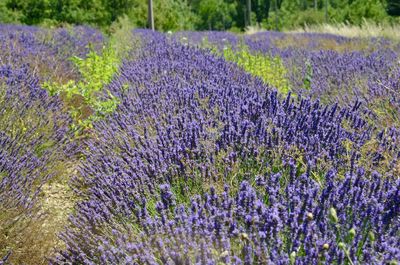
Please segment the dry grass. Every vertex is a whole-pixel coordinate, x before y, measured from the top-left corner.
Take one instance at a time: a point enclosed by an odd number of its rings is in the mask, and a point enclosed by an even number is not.
[[[355,41],[338,42],[337,40],[333,39],[326,38],[316,39],[308,37],[296,35],[297,34],[287,34],[284,38],[280,38],[273,41],[274,45],[282,49],[289,48],[306,48],[310,50],[331,50],[336,51],[340,53],[351,51],[368,51],[373,50],[373,46],[370,45],[370,40],[366,39],[359,39]]]
[[[361,38],[382,37],[394,40],[400,40],[400,25],[395,25],[381,24],[368,21],[365,19],[361,25],[351,25],[347,23],[327,24],[307,25],[301,28],[296,29],[292,30],[286,30],[285,33],[324,33],[337,35],[352,38]],[[259,26],[252,26],[246,28],[245,33],[249,35],[257,33],[267,31]]]
[[[277,37],[271,36],[273,45],[279,48],[284,49],[289,47],[294,48],[305,48],[313,50],[333,50],[338,52],[359,51],[372,52],[376,50],[376,46],[371,44],[371,38],[385,38],[393,41],[386,43],[382,43],[385,47],[392,48],[400,42],[400,24],[396,25],[386,25],[369,22],[365,20],[364,21],[361,26],[351,25],[345,23],[337,24],[323,24],[306,26],[295,30],[285,31],[286,34]],[[306,35],[300,33],[313,33],[330,34],[349,38],[345,41],[339,39],[322,37],[320,38],[316,38],[312,35]],[[258,26],[247,27],[245,34],[247,35],[251,35],[262,32],[266,32],[266,30]],[[257,38],[256,34],[253,38]]]
[[[351,25],[347,23],[341,23],[333,25],[331,24],[309,25],[299,29],[293,30],[287,32],[296,33],[302,33],[306,32],[311,33],[326,33],[331,34],[338,35],[351,38],[361,38],[382,37],[395,40],[400,40],[400,25],[389,25],[379,24],[371,22],[364,20],[360,26],[356,25]]]
[[[245,28],[245,34],[250,35],[257,33],[266,31],[266,30],[262,28],[258,25],[254,25],[256,26],[249,26]]]

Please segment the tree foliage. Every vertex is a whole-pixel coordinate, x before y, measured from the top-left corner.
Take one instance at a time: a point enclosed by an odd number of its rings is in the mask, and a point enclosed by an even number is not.
[[[278,29],[300,27],[305,25],[328,22],[360,24],[366,19],[376,22],[392,22],[396,19],[390,16],[400,16],[400,0],[254,0],[248,5],[248,0],[153,0],[154,6],[155,25],[157,30],[214,30],[243,29],[249,24],[261,26],[270,29]],[[56,25],[60,23],[81,24],[89,24],[104,28],[109,26],[121,16],[127,15],[133,24],[139,27],[147,27],[147,1],[139,0],[0,0],[0,22],[10,23],[17,22],[28,24],[47,24]],[[248,7],[251,6],[251,23],[249,23]]]

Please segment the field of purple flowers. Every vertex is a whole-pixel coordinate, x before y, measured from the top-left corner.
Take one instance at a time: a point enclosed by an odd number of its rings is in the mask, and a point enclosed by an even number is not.
[[[393,40],[347,38],[324,34],[289,34],[274,32],[240,35],[221,32],[196,32],[160,33],[143,30],[128,32],[138,40],[124,55],[111,82],[102,82],[103,88],[89,96],[116,99],[117,107],[93,120],[81,130],[77,130],[76,117],[71,115],[71,109],[83,104],[89,116],[94,103],[77,94],[66,100],[66,93],[54,94],[45,89],[45,82],[65,84],[72,80],[84,80],[85,74],[76,69],[70,58],[83,58],[92,51],[100,54],[109,41],[108,37],[91,28],[50,29],[1,25],[0,33],[0,264],[219,264],[400,264],[400,44]],[[86,80],[82,83],[90,87],[91,83]]]

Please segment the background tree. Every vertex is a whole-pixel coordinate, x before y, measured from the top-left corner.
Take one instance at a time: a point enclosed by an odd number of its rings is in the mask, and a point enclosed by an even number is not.
[[[236,3],[232,1],[216,0],[195,0],[190,2],[194,14],[198,16],[198,19],[196,25],[197,28],[203,30],[224,30],[228,29],[233,26],[233,21],[236,14]]]
[[[400,16],[400,0],[387,0],[387,13],[391,16]]]
[[[253,0],[252,4],[254,12],[255,12],[256,16],[256,21],[259,26],[261,24],[263,20],[267,20],[269,18],[270,2],[272,1],[268,0]]]
[[[19,12],[18,12],[16,8],[14,8],[6,2],[4,1],[0,1],[0,22],[5,23],[17,23],[22,20],[21,19],[22,14]]]
[[[227,30],[231,29],[242,30],[253,21],[264,28],[276,30],[289,29],[327,22],[336,23],[362,24],[365,19],[375,22],[394,23],[400,19],[391,16],[400,16],[400,0],[153,0],[155,26],[157,30]],[[120,17],[127,15],[130,21],[137,27],[147,28],[147,1],[141,0],[0,0],[0,22],[30,24],[46,24],[55,25],[63,23],[93,25],[105,29]]]

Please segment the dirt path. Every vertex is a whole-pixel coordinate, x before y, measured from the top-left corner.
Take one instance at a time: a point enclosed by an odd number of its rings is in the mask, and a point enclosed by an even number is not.
[[[42,187],[37,205],[30,214],[22,210],[12,209],[5,213],[8,221],[5,223],[0,222],[0,225],[7,226],[5,232],[0,228],[0,249],[8,249],[12,251],[7,264],[20,264],[33,265],[48,264],[48,258],[54,255],[58,249],[64,248],[63,242],[58,237],[59,233],[63,231],[68,221],[68,216],[72,211],[77,200],[68,183],[71,178],[77,174],[77,169],[80,161],[70,162],[60,164],[55,171],[56,176]],[[5,246],[2,246],[1,242],[5,242]]]

